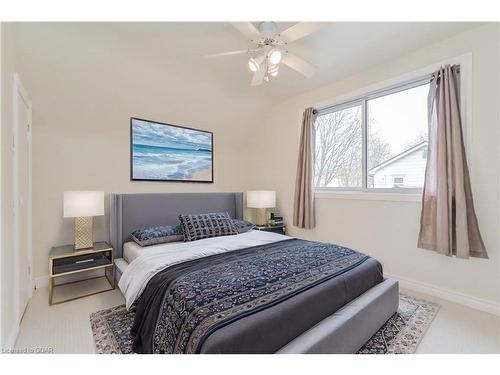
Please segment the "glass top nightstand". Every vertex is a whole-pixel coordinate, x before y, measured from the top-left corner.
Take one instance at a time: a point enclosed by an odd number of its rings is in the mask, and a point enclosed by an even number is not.
[[[56,304],[80,298],[114,289],[115,285],[114,252],[112,247],[107,242],[96,242],[92,248],[80,250],[74,250],[73,245],[68,245],[53,247],[50,253],[48,265],[49,267],[49,305]],[[110,287],[106,289],[67,299],[53,302],[54,287],[61,286],[101,277],[105,277],[109,283]],[[55,278],[100,269],[104,269],[104,276],[81,278],[77,281],[73,281],[54,285]]]
[[[256,230],[273,232],[281,234],[286,234],[286,226],[283,224],[279,224],[281,225],[272,225],[256,226],[252,229]]]

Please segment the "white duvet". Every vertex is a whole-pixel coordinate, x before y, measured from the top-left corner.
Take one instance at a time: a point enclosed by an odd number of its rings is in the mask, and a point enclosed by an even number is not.
[[[144,252],[130,263],[123,273],[118,284],[120,289],[125,297],[127,310],[133,304],[140,295],[148,282],[156,273],[165,268],[175,264],[212,255],[236,250],[280,241],[290,237],[270,232],[252,230],[248,232],[236,235],[211,238],[189,242],[176,242],[150,246],[143,248]]]

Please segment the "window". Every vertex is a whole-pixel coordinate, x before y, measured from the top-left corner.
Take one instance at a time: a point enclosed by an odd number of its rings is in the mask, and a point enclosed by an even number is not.
[[[427,117],[427,98],[429,90],[430,77],[368,95],[351,102],[325,109],[319,111],[315,126],[316,134],[315,145],[314,183],[316,188],[337,188],[345,190],[407,189],[422,189],[424,182],[427,157],[428,128]]]
[[[328,187],[340,187],[347,188],[362,187],[362,152],[363,148],[362,139],[362,114],[363,110],[361,104],[353,104],[325,114],[318,117],[315,124],[316,134],[315,175],[315,186]]]
[[[400,188],[404,187],[404,180],[405,180],[404,176],[393,176],[393,187],[396,188]]]

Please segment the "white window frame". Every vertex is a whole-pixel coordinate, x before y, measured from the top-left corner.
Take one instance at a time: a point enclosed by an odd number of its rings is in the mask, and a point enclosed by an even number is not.
[[[315,191],[348,191],[371,192],[384,192],[401,193],[401,191],[408,194],[414,194],[421,193],[422,189],[396,188],[368,188],[367,181],[368,174],[367,155],[367,150],[368,144],[367,140],[368,124],[368,112],[367,114],[368,101],[422,86],[430,83],[432,77],[429,75],[414,80],[372,92],[356,99],[345,103],[324,108],[317,111],[318,117],[324,115],[355,106],[361,106],[362,146],[362,187],[315,187]]]
[[[314,187],[315,197],[321,199],[331,198],[336,199],[349,199],[421,202],[422,189],[400,188],[367,188],[367,170],[366,149],[367,145],[365,141],[367,125],[366,101],[375,98],[417,87],[430,81],[432,73],[445,64],[460,65],[460,92],[462,124],[464,131],[464,140],[469,168],[473,172],[471,166],[474,162],[470,159],[472,144],[472,129],[471,125],[472,119],[472,54],[468,53],[433,64],[393,79],[387,80],[382,82],[330,100],[315,104],[314,108],[318,108],[318,115],[336,111],[362,102],[363,130],[363,188],[331,187]]]

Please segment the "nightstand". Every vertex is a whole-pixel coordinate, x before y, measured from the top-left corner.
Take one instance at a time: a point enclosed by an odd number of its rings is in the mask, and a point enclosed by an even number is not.
[[[114,252],[112,247],[107,242],[96,242],[92,248],[78,250],[74,250],[74,245],[68,245],[53,247],[50,252],[48,265],[49,267],[49,305],[57,304],[85,297],[114,289],[115,285]],[[104,276],[84,278],[74,281],[54,285],[54,282],[57,277],[72,275],[98,269],[104,269],[104,275],[109,283],[109,288],[76,297],[54,302],[53,297],[54,288],[60,286],[102,277]]]
[[[282,225],[270,225],[260,226],[256,226],[252,229],[263,231],[273,232],[281,234],[286,234],[286,227],[283,223]]]

